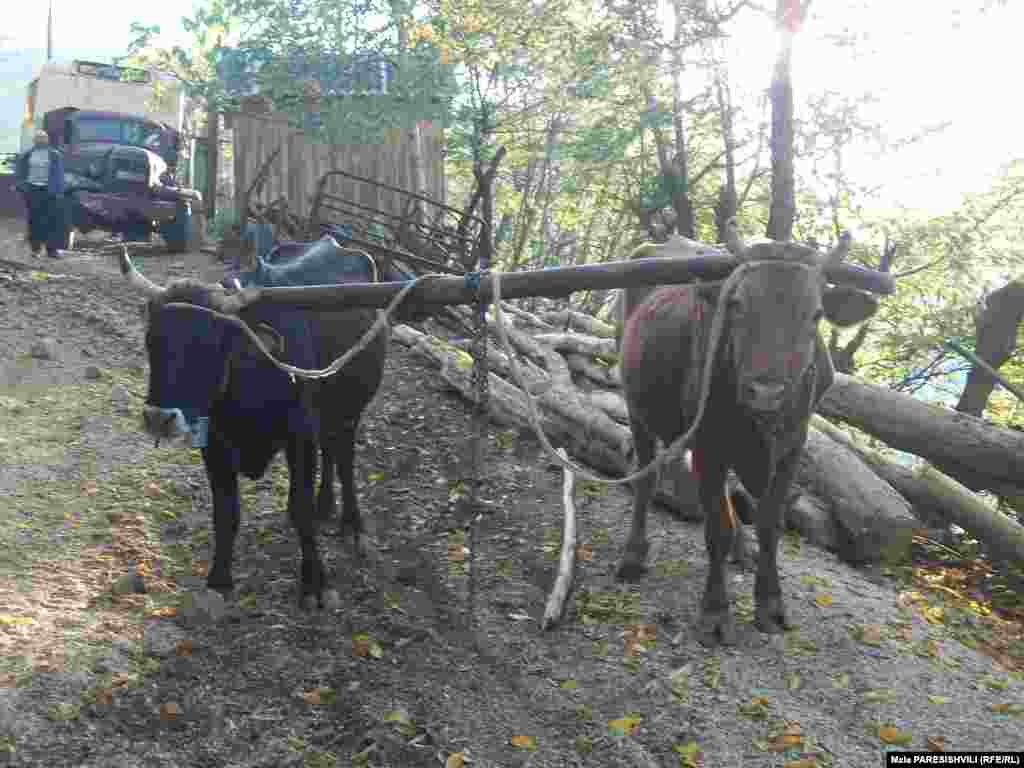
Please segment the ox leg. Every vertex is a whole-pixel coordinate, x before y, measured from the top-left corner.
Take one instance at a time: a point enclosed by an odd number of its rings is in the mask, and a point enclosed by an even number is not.
[[[705,538],[709,561],[707,578],[701,605],[701,614],[698,624],[699,640],[706,645],[715,645],[719,643],[730,645],[735,644],[735,627],[729,603],[727,584],[727,559],[732,549],[737,521],[725,484],[727,467],[716,460],[709,460],[702,463],[700,479],[700,499],[705,518]]]
[[[359,555],[361,551],[361,535],[364,529],[358,504],[354,469],[355,457],[355,442],[359,420],[357,418],[345,423],[336,441],[337,453],[336,459],[338,475],[342,488],[342,511],[340,527],[340,534],[343,539],[351,534],[353,538],[354,554]]]
[[[334,483],[335,473],[335,458],[333,436],[323,435],[321,443],[321,474],[320,485],[317,500],[317,513],[316,518],[318,522],[327,522],[334,516],[335,508]]]
[[[784,520],[784,502],[796,470],[800,451],[795,451],[780,462],[768,491],[758,506],[757,529],[759,544],[759,554],[755,584],[755,622],[761,631],[774,634],[780,633],[791,626],[787,620],[778,572],[777,555],[778,543]]]
[[[289,442],[286,450],[290,476],[289,501],[289,516],[299,538],[302,556],[300,583],[301,604],[305,608],[311,608],[314,598],[319,607],[331,607],[330,603],[338,601],[336,593],[332,596],[325,589],[326,583],[323,565],[319,554],[316,535],[317,522],[314,518],[314,478],[316,463],[316,443],[310,439]]]
[[[239,527],[240,515],[237,469],[232,462],[230,450],[221,444],[215,434],[211,434],[208,447],[201,450],[211,491],[213,504],[214,550],[213,562],[208,573],[207,586],[211,589],[225,591],[233,589],[232,567],[233,559],[233,548]]]
[[[637,579],[646,572],[646,561],[649,545],[646,533],[647,511],[649,503],[657,478],[657,472],[652,472],[633,482],[634,499],[631,527],[617,574],[621,579]],[[631,418],[631,422],[638,468],[644,467],[653,460],[656,450],[656,439],[639,419]]]

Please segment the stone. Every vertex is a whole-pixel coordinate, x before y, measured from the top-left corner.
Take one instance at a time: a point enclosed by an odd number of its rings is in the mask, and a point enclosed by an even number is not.
[[[57,360],[57,343],[54,339],[47,337],[33,342],[30,349],[30,354],[33,358],[43,360]]]

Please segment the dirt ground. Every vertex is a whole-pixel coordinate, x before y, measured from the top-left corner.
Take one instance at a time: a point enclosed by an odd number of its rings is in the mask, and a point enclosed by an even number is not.
[[[29,258],[16,222],[0,222],[0,762],[18,767],[246,766],[451,766],[748,767],[877,766],[890,749],[1024,749],[1024,682],[1014,667],[1024,654],[1020,627],[962,599],[946,581],[913,579],[910,569],[861,571],[787,535],[780,558],[785,596],[797,629],[781,637],[765,637],[752,626],[752,573],[732,572],[740,644],[729,649],[703,649],[691,631],[706,571],[701,528],[658,512],[651,521],[650,574],[639,584],[618,583],[613,570],[625,537],[628,492],[583,484],[577,489],[581,547],[576,592],[561,627],[543,633],[537,625],[558,559],[562,478],[530,436],[494,427],[488,433],[482,491],[484,512],[472,539],[463,536],[461,514],[472,425],[468,408],[426,363],[394,343],[383,387],[364,419],[356,469],[370,546],[358,561],[328,523],[320,544],[344,600],[336,612],[304,614],[296,608],[297,542],[283,513],[287,475],[280,459],[262,481],[243,484],[243,524],[236,547],[236,591],[225,600],[203,588],[210,538],[210,500],[198,451],[154,446],[137,429],[146,382],[141,301],[126,287],[102,241],[91,241],[57,262]],[[216,278],[223,270],[203,253],[169,256],[157,245],[131,247],[138,267],[157,282],[188,275]]]

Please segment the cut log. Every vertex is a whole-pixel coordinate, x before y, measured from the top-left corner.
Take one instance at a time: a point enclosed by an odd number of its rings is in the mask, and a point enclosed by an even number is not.
[[[855,453],[909,502],[915,515],[923,525],[936,528],[945,527],[954,521],[944,507],[945,499],[932,493],[929,488],[917,475],[912,467],[902,465],[890,460],[878,452],[857,444],[848,434],[817,414],[812,419],[812,425],[834,440],[842,444]]]
[[[1012,495],[1024,492],[1020,485],[1024,476],[1024,432],[997,426],[978,418],[939,406],[925,403],[909,396],[837,373],[834,384],[826,393],[818,410],[823,415],[849,423],[878,438],[890,446],[922,457],[953,478],[974,490],[987,489],[1003,495]]]
[[[927,465],[923,465],[916,474],[933,495],[946,498],[945,508],[949,509],[954,521],[963,528],[973,533],[983,542],[988,553],[993,559],[1009,562],[1024,563],[1024,527],[997,510],[989,507],[967,488]]]
[[[573,581],[576,540],[576,518],[574,500],[575,476],[571,470],[564,468],[563,491],[563,499],[564,515],[560,557],[556,578],[547,602],[542,623],[542,629],[550,629],[558,623],[564,612],[565,603],[570,591]],[[568,456],[562,447],[556,451],[564,460],[568,461]]]
[[[909,503],[853,452],[815,428],[810,426],[807,444],[800,461],[796,482],[826,504],[838,526],[838,552],[844,560],[854,563],[883,560],[899,560],[909,553],[912,533],[920,524],[913,514]]]
[[[592,357],[598,357],[613,361],[618,361],[617,342],[613,339],[601,339],[594,337],[568,333],[546,333],[533,336],[537,341],[561,353],[571,352]]]
[[[567,417],[558,408],[562,403],[556,395],[549,399],[546,392],[539,400],[542,426],[552,443],[565,446],[569,453],[590,466],[613,477],[625,475],[629,468],[627,454],[631,453],[631,437],[628,430],[600,414],[613,428],[614,441],[605,442],[596,430],[588,433],[579,422]],[[466,353],[434,337],[429,336],[404,325],[396,325],[393,330],[394,339],[440,368],[442,379],[469,401],[475,402],[475,391],[472,385],[472,358]],[[496,422],[507,426],[531,427],[524,392],[492,372],[489,376],[490,393],[489,410]]]
[[[546,312],[540,317],[548,324],[563,329],[569,329],[600,338],[616,339],[616,329],[614,325],[602,321],[594,317],[579,312],[568,310],[563,310],[552,312]]]
[[[600,363],[589,356],[577,353],[569,352],[565,356],[570,369],[585,376],[592,381],[606,388],[621,388],[621,379],[618,367]]]

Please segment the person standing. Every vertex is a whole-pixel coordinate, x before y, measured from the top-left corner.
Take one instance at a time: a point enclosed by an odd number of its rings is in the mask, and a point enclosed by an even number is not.
[[[24,193],[28,219],[28,237],[32,254],[38,257],[42,244],[46,245],[48,257],[58,258],[58,250],[64,246],[65,219],[64,214],[64,170],[63,153],[50,145],[47,132],[40,130],[34,134],[33,147],[18,158],[16,172],[17,187]]]

